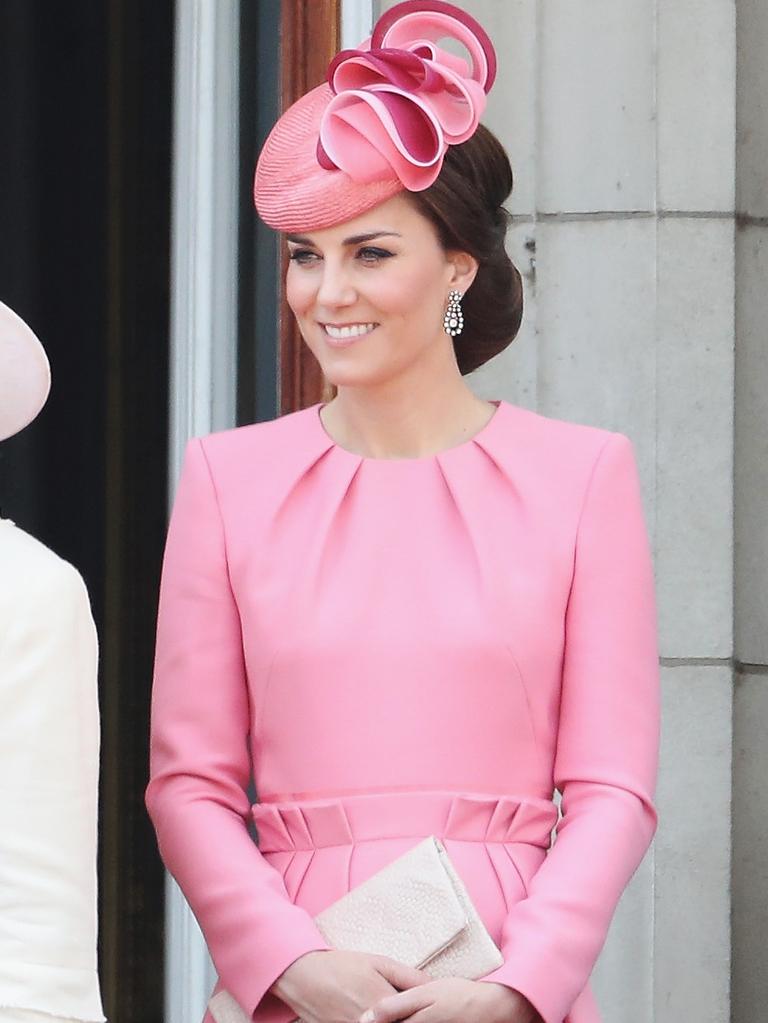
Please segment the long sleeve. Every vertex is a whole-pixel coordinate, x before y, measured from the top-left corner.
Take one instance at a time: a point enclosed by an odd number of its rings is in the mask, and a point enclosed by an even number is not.
[[[659,742],[659,681],[656,607],[652,561],[632,443],[624,434],[610,433],[593,467],[578,525],[573,577],[566,613],[560,713],[554,771],[554,783],[561,795],[561,816],[553,846],[529,884],[527,897],[512,907],[506,919],[502,939],[503,965],[481,979],[503,983],[525,994],[547,1023],[562,1023],[588,979],[603,944],[619,898],[652,841],[658,821],[654,804]]]
[[[280,873],[266,861],[246,828],[250,809],[249,702],[239,614],[229,580],[225,537],[215,488],[202,442],[196,438],[188,444],[168,533],[160,591],[151,715],[150,779],[145,802],[156,831],[161,857],[181,887],[201,927],[222,984],[250,1016],[277,977],[304,952],[329,948],[308,912],[290,902]],[[285,1011],[286,1020],[296,1015],[270,995]]]
[[[76,569],[26,533],[6,521],[0,523],[0,885],[0,1021],[44,1014],[47,1020],[104,1021],[97,972],[97,811],[100,739],[97,684],[98,640],[85,584]]]

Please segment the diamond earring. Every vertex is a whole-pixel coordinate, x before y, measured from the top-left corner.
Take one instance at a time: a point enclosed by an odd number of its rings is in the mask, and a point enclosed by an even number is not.
[[[444,317],[444,329],[446,333],[452,337],[456,336],[462,331],[464,323],[463,318],[463,314],[460,303],[463,296],[461,292],[457,290],[451,290],[449,294],[449,302]]]

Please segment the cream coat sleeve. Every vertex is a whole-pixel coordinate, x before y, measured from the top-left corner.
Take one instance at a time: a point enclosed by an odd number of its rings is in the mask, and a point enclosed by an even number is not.
[[[620,896],[647,851],[658,824],[654,801],[659,745],[659,676],[656,609],[653,568],[632,444],[625,435],[612,432],[597,457],[586,492],[578,526],[572,583],[566,615],[561,699],[554,781],[563,798],[555,843],[529,885],[528,896],[510,909],[503,931],[504,965],[482,979],[503,983],[524,993],[547,1023],[562,1023],[585,985],[601,949]]]
[[[97,811],[99,756],[99,722],[97,684],[97,636],[83,579],[72,566],[7,520],[0,520],[0,909],[0,1021],[22,1011],[90,1023],[104,1021],[96,966],[97,902]]]
[[[290,901],[281,875],[262,855],[247,829],[250,812],[249,703],[239,614],[229,580],[225,538],[214,486],[201,442],[193,439],[188,445],[168,532],[161,580],[151,718],[150,778],[145,801],[155,828],[162,860],[179,884],[202,929],[221,983],[250,1016],[276,978],[304,952],[329,948],[308,912]],[[286,1021],[295,1016],[281,1001]]]

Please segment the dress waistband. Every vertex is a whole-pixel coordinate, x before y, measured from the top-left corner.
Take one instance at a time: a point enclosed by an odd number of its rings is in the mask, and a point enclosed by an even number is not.
[[[483,795],[433,791],[374,793],[294,801],[258,802],[251,807],[252,818],[257,828],[259,849],[265,853],[351,844],[387,838],[420,837],[433,834],[437,837],[469,841],[512,843],[521,842],[547,849],[550,845],[551,833],[558,818],[558,809],[552,801],[536,797],[520,797],[509,795]]]

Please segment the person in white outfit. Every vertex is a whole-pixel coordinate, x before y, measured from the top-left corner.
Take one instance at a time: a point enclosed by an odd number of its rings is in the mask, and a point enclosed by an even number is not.
[[[9,519],[0,517],[0,1023],[100,1023],[104,1020],[97,969],[97,807],[100,739],[97,685],[98,642],[87,590],[78,570]],[[43,347],[29,327],[10,309],[0,302],[0,442],[31,423],[46,401],[50,385],[49,365]]]

